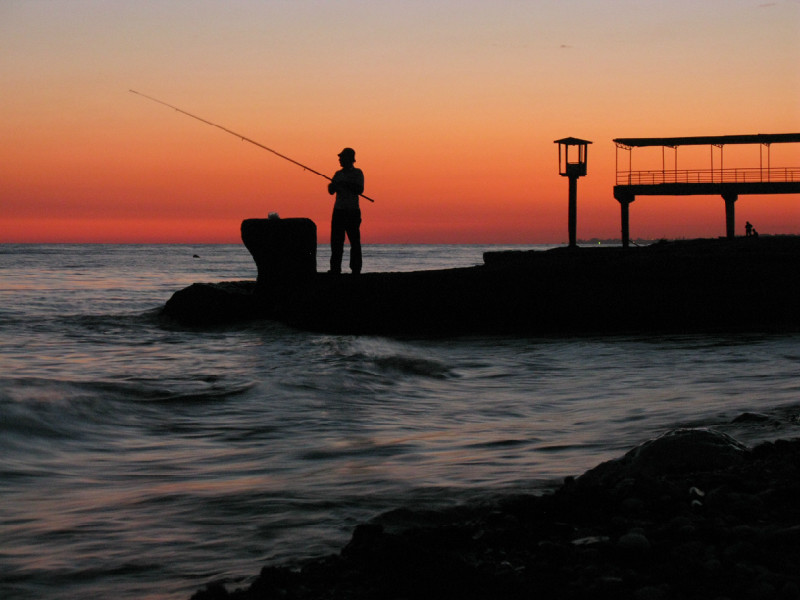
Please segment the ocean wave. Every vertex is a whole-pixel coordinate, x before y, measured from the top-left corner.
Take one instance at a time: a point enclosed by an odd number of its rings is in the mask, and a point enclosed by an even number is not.
[[[0,431],[3,437],[14,435],[23,436],[29,439],[85,436],[95,427],[119,424],[132,415],[136,404],[175,404],[216,403],[245,393],[256,384],[251,381],[226,381],[216,375],[177,383],[171,387],[163,379],[151,382],[139,381],[70,381],[35,378],[0,379]]]
[[[396,372],[407,375],[416,375],[425,377],[442,378],[446,377],[451,373],[451,369],[446,365],[436,360],[427,359],[419,357],[399,354],[392,356],[376,357],[373,362],[379,367],[386,370]]]
[[[253,380],[234,380],[211,374],[190,374],[185,378],[161,379],[139,378],[130,378],[125,381],[98,381],[82,383],[82,387],[95,393],[127,402],[154,404],[184,404],[218,402],[243,394],[256,385]]]
[[[69,382],[30,378],[0,379],[0,437],[5,443],[18,438],[32,444],[43,438],[66,438],[83,437],[92,426],[107,420],[109,416],[109,410],[104,400],[96,395],[81,390],[81,386]]]
[[[140,330],[143,323],[145,323],[148,319],[147,313],[143,313],[136,311],[129,312],[115,312],[91,314],[64,315],[60,317],[61,325],[74,329],[83,329],[91,332],[110,333],[116,330],[128,330],[135,329]]]
[[[751,445],[780,438],[794,438],[800,436],[800,404],[792,404],[757,412],[749,411],[740,413],[723,423],[716,424],[714,428],[724,432]]]
[[[368,364],[373,365],[378,371],[391,374],[415,376],[443,379],[454,375],[451,366],[440,360],[421,355],[423,348],[407,345],[390,339],[365,337],[353,338],[332,337],[324,339],[323,343],[328,346],[330,353],[350,364],[357,364],[361,366]]]
[[[151,325],[156,317],[151,315],[151,311],[114,311],[93,313],[79,312],[74,310],[58,313],[61,308],[55,305],[39,307],[45,313],[32,318],[25,307],[7,309],[0,313],[0,323],[5,331],[3,338],[24,338],[34,335],[47,336],[55,341],[65,338],[75,341],[99,341],[106,345],[110,343],[133,344],[139,339],[146,339],[152,329]]]
[[[211,383],[206,387],[191,390],[159,389],[151,389],[139,394],[140,400],[148,403],[167,404],[171,405],[176,404],[217,403],[246,393],[257,385],[254,381],[244,381],[237,383],[215,384]]]

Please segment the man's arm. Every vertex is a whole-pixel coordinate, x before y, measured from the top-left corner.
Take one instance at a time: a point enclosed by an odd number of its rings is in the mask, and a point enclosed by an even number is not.
[[[334,176],[328,186],[328,190],[329,194],[333,194],[339,189],[350,192],[356,195],[361,195],[364,190],[364,179],[363,172],[359,169],[353,169],[352,171],[346,172],[339,171]]]

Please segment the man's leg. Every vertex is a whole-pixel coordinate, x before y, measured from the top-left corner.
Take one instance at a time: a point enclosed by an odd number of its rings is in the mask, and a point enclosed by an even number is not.
[[[362,267],[362,254],[360,236],[361,215],[360,211],[355,211],[349,216],[347,230],[347,236],[350,243],[350,267],[353,274],[360,274]]]
[[[331,222],[331,246],[330,269],[331,273],[339,274],[341,271],[341,264],[342,260],[345,235],[345,224],[340,211],[334,210]]]

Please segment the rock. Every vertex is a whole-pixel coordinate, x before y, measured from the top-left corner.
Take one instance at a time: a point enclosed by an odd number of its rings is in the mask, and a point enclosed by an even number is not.
[[[800,586],[793,582],[786,582],[783,586],[778,593],[777,598],[779,600],[796,600],[800,599]]]
[[[255,283],[250,281],[242,282],[196,283],[173,294],[164,307],[163,314],[187,325],[213,325],[254,319],[261,315],[261,303],[255,295]]]
[[[646,586],[636,590],[634,596],[635,600],[665,600],[670,597],[667,592],[659,587],[650,586]]]
[[[544,495],[518,495],[483,504],[440,510],[397,510],[355,530],[351,541],[340,553],[294,565],[266,567],[249,588],[230,592],[214,583],[194,597],[198,600],[306,600],[429,599],[457,598],[461,600],[556,598],[567,600],[606,597],[651,600],[663,598],[796,599],[800,596],[800,553],[797,500],[800,495],[800,439],[764,444],[748,451],[732,439],[702,430],[681,430],[642,445],[607,466],[603,478],[590,472]],[[707,461],[666,460],[657,446],[664,444],[662,451],[693,448],[716,455]],[[633,515],[605,484],[626,492],[635,487],[643,505]],[[697,512],[689,509],[690,487],[707,491],[705,498],[719,498]],[[679,463],[691,467],[686,473],[676,468]]]
[[[192,595],[191,600],[221,600],[230,597],[224,585],[219,582],[213,582],[208,584],[205,589],[199,591]]]
[[[259,287],[272,286],[308,279],[316,273],[317,228],[312,220],[305,218],[245,219],[241,225],[241,233],[242,241],[253,257],[257,267],[257,282]]]
[[[644,534],[638,531],[630,531],[619,538],[617,545],[619,548],[625,551],[635,553],[640,553],[649,551],[651,547],[650,542]]]
[[[763,414],[750,412],[745,412],[733,419],[731,423],[737,424],[760,423],[768,422],[771,418],[768,416]]]
[[[621,458],[606,462],[584,474],[575,482],[580,486],[611,488],[638,477],[657,474],[684,474],[721,469],[740,463],[747,453],[747,448],[726,434],[706,429],[678,429],[646,442],[631,450]]]
[[[755,582],[747,591],[748,597],[754,600],[770,600],[775,597],[776,590],[774,586],[767,582],[763,581]]]

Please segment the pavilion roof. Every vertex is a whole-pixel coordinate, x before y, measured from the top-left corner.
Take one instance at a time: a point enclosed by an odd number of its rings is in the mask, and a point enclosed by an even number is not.
[[[566,138],[555,140],[554,143],[564,144],[571,145],[592,144],[593,142],[574,137],[566,137]]]
[[[615,138],[613,142],[630,147],[661,146],[672,147],[688,145],[714,145],[737,144],[760,144],[783,143],[795,143],[800,142],[800,133],[785,133],[781,134],[761,134],[739,135],[707,136],[673,137],[649,138]]]

